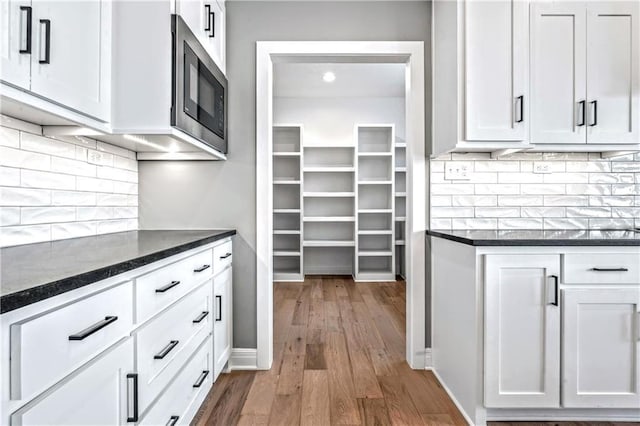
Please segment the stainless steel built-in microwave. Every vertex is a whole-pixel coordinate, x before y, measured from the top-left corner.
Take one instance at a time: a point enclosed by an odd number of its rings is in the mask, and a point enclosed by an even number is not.
[[[223,153],[227,153],[227,81],[225,77],[181,17],[177,15],[172,15],[173,68],[171,125]]]

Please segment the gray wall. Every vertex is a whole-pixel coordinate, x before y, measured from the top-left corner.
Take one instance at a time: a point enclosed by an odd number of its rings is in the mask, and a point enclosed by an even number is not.
[[[255,175],[255,51],[256,41],[302,41],[306,40],[365,41],[425,41],[427,91],[430,85],[430,3],[414,1],[367,1],[345,2],[311,1],[290,2],[250,1],[227,1],[227,71],[229,83],[229,138],[230,150],[227,162],[141,162],[139,168],[140,190],[140,225],[142,229],[203,228],[234,227],[238,232],[234,247],[234,347],[256,348],[256,276],[255,253],[256,236]],[[430,134],[430,111],[427,107],[427,133]],[[427,92],[427,106],[431,103]]]

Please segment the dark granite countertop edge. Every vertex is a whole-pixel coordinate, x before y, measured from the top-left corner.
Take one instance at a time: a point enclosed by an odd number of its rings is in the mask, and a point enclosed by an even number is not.
[[[426,234],[430,236],[437,237],[472,246],[566,246],[640,246],[640,239],[523,239],[501,239],[469,238],[451,234],[444,231],[426,230]]]
[[[227,230],[214,235],[209,236],[138,257],[90,271],[33,287],[28,289],[0,296],[0,315],[43,300],[74,290],[141,267],[174,255],[235,235],[237,230]]]

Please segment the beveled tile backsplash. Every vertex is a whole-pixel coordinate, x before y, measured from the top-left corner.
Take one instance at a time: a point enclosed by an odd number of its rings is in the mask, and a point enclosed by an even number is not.
[[[42,129],[38,126],[0,115],[0,247],[138,229],[138,165],[134,152],[87,138],[50,138],[42,136]]]
[[[430,198],[431,206],[431,229],[579,229],[583,228],[614,229],[640,226],[640,153],[632,154],[603,160],[599,154],[588,153],[516,153],[493,160],[488,153],[457,154],[453,153],[431,160]],[[468,171],[468,180],[445,180],[445,168],[448,162],[464,162]]]

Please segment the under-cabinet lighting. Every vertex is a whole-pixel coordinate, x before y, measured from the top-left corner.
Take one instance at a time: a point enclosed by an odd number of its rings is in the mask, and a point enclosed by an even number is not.
[[[168,149],[165,147],[156,143],[149,141],[142,137],[134,135],[126,134],[122,136],[128,140],[144,145],[148,146],[155,149],[165,152],[173,152],[172,150]]]

